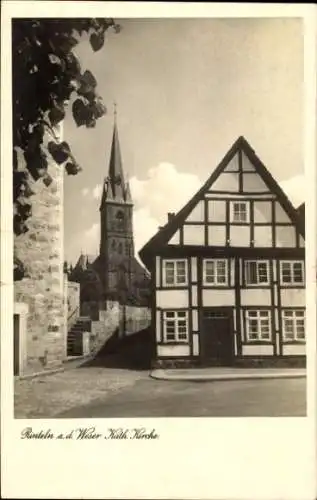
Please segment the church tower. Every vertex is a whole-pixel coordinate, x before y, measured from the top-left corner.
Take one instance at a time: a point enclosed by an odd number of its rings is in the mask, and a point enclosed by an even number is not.
[[[114,124],[108,174],[104,181],[101,200],[100,211],[100,250],[99,257],[102,268],[104,287],[106,292],[117,292],[119,288],[128,290],[131,286],[131,282],[133,270],[132,268],[134,257],[133,225],[132,221],[133,213],[133,205],[130,190],[129,183],[125,181],[122,162],[119,140],[116,116],[115,110]]]

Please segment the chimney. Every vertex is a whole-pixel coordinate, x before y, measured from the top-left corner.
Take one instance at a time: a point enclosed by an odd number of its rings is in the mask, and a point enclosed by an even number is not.
[[[168,215],[168,222],[169,222],[175,217],[175,213],[174,212],[170,212],[166,215]]]

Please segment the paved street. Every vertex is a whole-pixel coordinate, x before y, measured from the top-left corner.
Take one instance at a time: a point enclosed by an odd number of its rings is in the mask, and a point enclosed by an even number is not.
[[[16,380],[14,385],[15,393],[14,397],[15,415],[16,418],[53,418],[59,413],[74,407],[80,407],[84,405],[88,408],[89,404],[98,401],[105,401],[109,395],[128,387],[133,386],[135,382],[141,378],[148,378],[148,372],[119,369],[119,368],[114,369],[102,367],[79,367],[81,368],[70,369],[63,372],[41,376],[30,379]]]
[[[205,382],[195,382],[163,381],[142,377],[133,384],[96,401],[69,410],[57,416],[61,418],[72,418],[141,417],[189,417],[210,416],[221,417],[256,416],[260,417],[271,416],[305,416],[306,410],[305,393],[306,379],[281,379]]]

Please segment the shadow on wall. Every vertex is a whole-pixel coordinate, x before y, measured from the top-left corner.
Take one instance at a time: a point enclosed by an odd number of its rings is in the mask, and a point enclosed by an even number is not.
[[[154,351],[155,346],[151,328],[149,327],[127,337],[119,338],[119,330],[110,338],[92,360],[90,360],[81,366],[84,367],[94,366],[112,368],[118,368],[130,370],[149,370],[151,367],[151,360],[153,359],[155,350]]]

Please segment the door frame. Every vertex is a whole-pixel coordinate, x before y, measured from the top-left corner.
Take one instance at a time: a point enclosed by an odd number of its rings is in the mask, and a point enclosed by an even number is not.
[[[204,313],[207,311],[217,312],[218,311],[223,313],[226,312],[227,314],[229,326],[229,337],[231,341],[231,353],[229,363],[232,364],[235,356],[234,339],[234,306],[206,306],[201,308],[199,316],[199,329],[200,333],[199,338],[199,353],[200,353],[199,357],[202,362],[208,359],[204,354],[204,344],[203,340],[204,330]],[[209,358],[215,360],[217,358]]]
[[[18,357],[19,373],[13,376],[20,376],[24,374],[27,364],[27,323],[28,313],[29,309],[28,304],[24,303],[15,302],[13,314],[17,316],[18,336],[19,343],[18,347],[18,351],[16,354]],[[14,358],[15,354],[15,346],[13,345],[12,359],[13,363],[13,374],[15,368],[14,364],[15,362]],[[14,316],[13,319],[13,329],[14,331]],[[13,331],[13,336],[16,334]],[[16,341],[13,339],[13,343]]]

